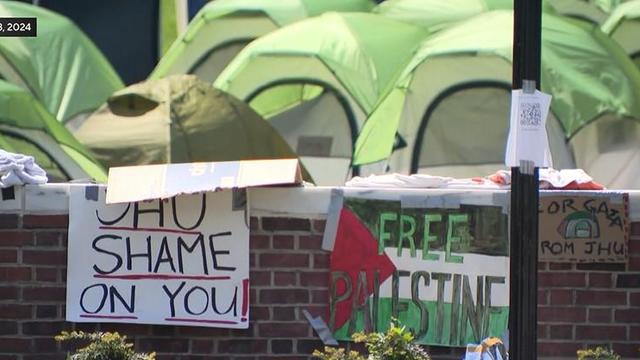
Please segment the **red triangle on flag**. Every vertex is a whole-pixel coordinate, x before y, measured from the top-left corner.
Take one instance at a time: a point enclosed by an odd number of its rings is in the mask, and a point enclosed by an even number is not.
[[[380,284],[390,277],[397,268],[385,253],[378,254],[378,241],[371,232],[349,208],[343,207],[340,214],[333,251],[330,257],[330,269],[331,273],[338,271],[346,272],[351,280],[352,291],[350,297],[337,303],[335,307],[335,329],[342,327],[352,316],[353,297],[356,292],[358,274],[362,271],[366,272],[367,286],[367,294],[373,294],[374,288],[374,273],[378,271]],[[339,296],[347,291],[345,281],[338,281],[336,285],[336,294]],[[360,294],[359,305],[363,304],[366,299],[365,294]]]

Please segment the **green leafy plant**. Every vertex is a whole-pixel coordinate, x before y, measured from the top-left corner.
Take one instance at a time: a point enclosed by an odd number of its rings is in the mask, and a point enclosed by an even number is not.
[[[323,360],[430,360],[429,355],[418,345],[414,341],[414,335],[403,326],[399,327],[394,319],[386,332],[374,333],[355,333],[352,337],[355,342],[360,343],[364,343],[369,355],[365,357],[357,352],[353,351],[347,352],[343,349],[325,347],[324,352],[314,351],[313,356]]]
[[[67,356],[68,360],[155,360],[155,353],[136,353],[133,349],[133,344],[126,343],[126,336],[122,336],[116,332],[100,332],[88,333],[80,331],[67,332],[63,331],[59,335],[55,336],[55,340],[59,342],[68,341],[89,341],[88,345],[75,351],[74,353]]]
[[[612,350],[611,349],[607,349],[603,347],[597,347],[594,349],[585,349],[577,351],[578,360],[621,360],[621,357]]]

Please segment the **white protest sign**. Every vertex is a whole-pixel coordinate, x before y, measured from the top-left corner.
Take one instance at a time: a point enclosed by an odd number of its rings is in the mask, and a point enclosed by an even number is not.
[[[116,322],[238,328],[248,328],[249,308],[249,229],[246,223],[244,207],[233,209],[233,195],[231,190],[190,195],[183,195],[169,199],[144,202],[106,205],[104,188],[99,188],[97,200],[81,187],[72,187],[70,195],[70,208],[67,285],[66,320],[74,322]]]
[[[510,167],[515,167],[520,166],[520,160],[529,160],[534,162],[535,166],[540,167],[553,167],[552,161],[546,129],[546,120],[548,115],[551,102],[551,96],[536,90],[534,93],[525,93],[521,90],[513,90],[511,101],[510,124],[505,160],[505,164]]]

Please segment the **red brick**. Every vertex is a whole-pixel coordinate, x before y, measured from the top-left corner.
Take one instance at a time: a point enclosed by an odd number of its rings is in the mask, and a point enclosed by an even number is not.
[[[143,338],[138,340],[137,343],[136,350],[143,352],[149,352],[153,351],[157,352],[174,353],[178,353],[187,352],[189,347],[189,340],[184,338],[164,338],[159,337],[157,338]]]
[[[588,340],[626,340],[626,326],[601,325],[576,325],[576,339],[581,340],[581,339]]]
[[[311,294],[311,303],[314,304],[327,304],[329,300],[329,297],[328,290],[324,289],[322,290],[310,290]]]
[[[578,271],[596,271],[617,272],[625,272],[625,265],[621,263],[580,263],[575,265]]]
[[[633,273],[628,273],[626,274],[618,274],[617,276],[616,283],[616,287],[619,288],[633,288],[640,289],[640,273],[632,274]]]
[[[558,289],[554,289],[550,291],[550,305],[569,305],[573,304],[573,290]]]
[[[326,220],[320,220],[316,219],[312,221],[312,227],[314,232],[323,234],[326,226]]]
[[[226,353],[230,353],[234,354],[239,353],[245,354],[258,353],[266,353],[267,351],[268,344],[267,340],[249,339],[234,339],[230,340],[219,340],[218,343],[217,354]]]
[[[36,306],[36,318],[41,319],[52,318],[50,319],[56,318],[57,314],[57,306],[55,305],[38,305],[40,306]]]
[[[250,285],[253,286],[267,286],[271,285],[271,272],[267,271],[261,271],[253,270],[251,271],[250,272]]]
[[[640,236],[640,222],[632,222],[630,228],[630,232],[631,236]]]
[[[629,340],[634,341],[640,341],[640,325],[638,326],[631,326],[630,329],[630,333]]]
[[[612,275],[607,273],[588,273],[588,288],[611,288],[613,284]]]
[[[2,285],[4,286],[0,286],[0,301],[5,300],[17,300],[18,298],[19,291],[18,287],[14,286],[6,286]]]
[[[274,272],[274,284],[277,286],[296,286],[297,284],[297,276],[296,272]]]
[[[35,242],[36,246],[41,247],[47,246],[52,247],[56,247],[60,245],[61,232],[51,232],[41,231],[35,233]]]
[[[582,347],[580,343],[564,342],[538,342],[537,350],[539,357],[548,357],[553,358],[566,357],[575,358],[576,354],[576,351]]]
[[[291,321],[296,319],[296,308],[294,307],[273,307],[273,320],[280,321]]]
[[[316,306],[304,306],[303,308],[309,312],[311,316],[316,317],[320,316],[324,318],[326,318],[328,314],[328,310],[329,310],[328,304],[324,304],[326,305]]]
[[[249,315],[251,320],[270,320],[271,317],[269,307],[263,306],[251,306],[249,310],[250,315]]]
[[[31,280],[31,269],[27,267],[19,267],[0,267],[0,281],[9,281],[13,282],[20,281],[27,281]]]
[[[330,259],[330,257],[328,253],[326,254],[314,254],[313,257],[313,268],[316,269],[329,269]]]
[[[59,301],[64,302],[66,294],[66,289],[62,287],[31,287],[23,289],[23,300],[30,301],[47,301],[52,302]]]
[[[624,292],[609,291],[605,291],[577,290],[576,293],[576,304],[581,305],[627,305],[627,294]]]
[[[0,231],[0,247],[15,247],[31,245],[33,244],[33,237],[31,232],[21,231]]]
[[[640,309],[616,309],[615,312],[615,321],[618,323],[636,323],[640,321]]]
[[[44,337],[46,338],[37,338],[33,339],[34,346],[33,347],[36,352],[56,352],[57,350],[57,343],[53,338],[49,337]]]
[[[259,323],[258,326],[258,335],[272,338],[277,337],[292,337],[296,338],[303,337],[308,337],[310,326],[306,323]]]
[[[285,235],[276,235],[274,236],[273,237],[273,248],[276,249],[294,249],[294,240],[295,240],[293,236]]]
[[[18,326],[17,328],[18,323],[14,321],[0,321],[0,335],[14,335],[18,333]],[[4,314],[1,318],[5,318]]]
[[[250,248],[253,249],[266,249],[270,247],[270,240],[269,236],[265,235],[252,235],[254,234],[250,235]]]
[[[537,267],[538,272],[543,272],[547,270],[547,262],[538,262]]]
[[[293,348],[292,346],[292,342],[291,340],[287,340],[273,339],[275,340],[271,340],[271,353],[276,354],[287,354],[291,353]]]
[[[630,296],[630,305],[636,307],[640,307],[640,292],[636,293],[631,293]]]
[[[316,235],[312,235],[308,236],[300,236],[299,239],[299,249],[306,250],[321,250],[322,240],[323,240],[322,236]]]
[[[632,239],[631,241],[630,239],[628,246],[628,250],[629,254],[636,255],[634,256],[640,255],[640,239]]]
[[[586,309],[581,307],[538,307],[538,317],[539,321],[543,322],[556,323],[560,322],[567,323],[580,323],[586,321]]]
[[[264,289],[260,291],[260,295],[259,300],[260,304],[288,304],[303,303],[305,304],[309,302],[309,295],[307,290],[299,289]]]
[[[595,308],[590,308],[588,311],[588,318],[589,322],[598,323],[610,323],[612,320],[612,313],[611,309],[607,308],[603,309]]]
[[[323,342],[318,339],[312,339],[314,340],[306,339],[302,339],[297,341],[296,351],[300,354],[309,354],[313,353],[314,350],[322,350],[324,347]]]
[[[550,339],[572,339],[573,337],[573,326],[571,325],[550,325],[549,329]]]
[[[1,250],[0,251],[0,263],[16,263],[17,261],[17,254],[18,254],[17,250],[11,249],[3,249]]]
[[[22,325],[22,330],[24,335],[30,335],[51,336],[57,334],[64,330],[68,330],[65,328],[71,324],[66,324],[62,321],[53,321],[49,322],[41,321],[35,322],[24,322]]]
[[[310,223],[309,219],[295,218],[268,217],[267,217],[262,217],[262,228],[267,231],[310,231]]]
[[[16,214],[0,214],[0,228],[3,229],[14,229],[19,227],[19,216]]]
[[[308,268],[309,266],[309,256],[305,254],[293,254],[271,253],[265,254],[260,254],[259,261],[261,267],[264,268]]]
[[[36,279],[37,281],[46,282],[55,282],[57,281],[58,269],[54,268],[37,268],[35,269],[36,273]]]
[[[68,215],[25,215],[23,218],[23,224],[24,228],[59,228],[64,229],[68,228]]]
[[[328,287],[329,279],[329,272],[300,272],[300,285],[307,287]]]
[[[550,327],[542,324],[538,324],[537,327],[537,335],[538,339],[543,339],[548,338],[548,333],[549,335],[548,328]]]
[[[8,304],[0,304],[0,313],[3,319],[26,319],[32,317],[32,306],[28,305]]]
[[[25,353],[29,352],[30,343],[29,339],[17,338],[8,338],[2,337],[0,340],[0,352],[11,353],[11,352],[16,353]]]
[[[630,256],[628,260],[628,269],[631,271],[640,271],[640,256]]]
[[[260,221],[258,217],[251,217],[250,220],[250,230],[259,230],[260,228]]]
[[[541,273],[538,278],[539,282],[539,286],[544,288],[549,287],[583,287],[586,285],[585,276],[583,273],[550,273]]]
[[[213,353],[214,351],[214,341],[210,340],[209,340],[193,339],[195,340],[191,340],[191,352],[197,354],[206,354]]]
[[[549,265],[549,270],[553,271],[554,270],[563,270],[561,271],[571,270],[572,268],[572,264],[570,263],[562,263],[550,262]]]
[[[50,250],[51,251],[41,250],[23,250],[22,258],[23,264],[46,265],[66,265],[67,259],[66,255],[67,255],[66,251],[62,250],[58,251]]]

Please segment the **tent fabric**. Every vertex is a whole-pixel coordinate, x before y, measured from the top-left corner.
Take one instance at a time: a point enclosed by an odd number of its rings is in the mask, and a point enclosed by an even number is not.
[[[590,23],[598,25],[604,22],[608,15],[609,11],[615,7],[619,0],[547,0],[547,2],[557,13],[557,14],[586,21]]]
[[[542,26],[542,90],[553,95],[552,109],[560,122],[568,139],[588,123],[604,113],[640,118],[640,74],[618,45],[610,41],[603,33],[580,22],[545,13]],[[396,85],[377,106],[365,125],[356,144],[354,164],[364,164],[386,159],[392,151],[395,133],[399,126],[408,93],[415,90],[412,83],[416,69],[434,59],[449,56],[453,58],[467,54],[500,58],[511,63],[512,38],[509,30],[513,28],[512,12],[498,10],[479,15],[465,22],[442,31],[424,41],[414,57],[405,68]],[[422,118],[423,112],[415,115]]]
[[[301,60],[319,61],[322,67],[329,70],[337,81],[366,113],[371,111],[379,96],[385,93],[406,61],[410,58],[418,43],[426,37],[426,31],[418,27],[406,24],[373,14],[359,13],[330,13],[293,24],[265,36],[253,42],[239,54],[214,83],[217,88],[234,92],[234,83],[239,76],[245,76],[250,72],[268,72],[283,68],[280,64],[283,59],[295,57],[297,63]],[[289,78],[302,80],[309,79],[318,79],[317,68],[305,67],[303,62],[297,66],[286,68]],[[255,83],[255,89],[274,79]],[[252,65],[260,61],[260,67]]]
[[[73,179],[93,179],[100,182],[106,182],[106,174],[104,170],[84,147],[35,99],[26,90],[4,81],[0,81],[0,147],[8,151],[34,156],[37,163],[45,169],[51,179],[63,181]]]
[[[601,26],[601,30],[619,43],[629,55],[633,57],[640,68],[640,0],[634,0],[618,5],[611,14]]]
[[[372,12],[391,18],[427,28],[432,31],[443,28],[452,23],[464,20],[487,11],[502,9],[512,9],[513,5],[513,0],[450,0],[446,1],[434,0],[386,0],[376,7]]]
[[[92,111],[105,101],[114,91],[123,87],[121,80],[108,62],[87,36],[65,17],[39,7],[12,1],[3,1],[0,5],[0,17],[36,17],[38,21],[38,37],[4,37],[0,43],[0,78],[16,84],[30,91],[59,121],[66,122],[76,116]]]
[[[116,93],[77,129],[75,136],[96,154],[97,158],[109,167],[118,166],[172,163],[224,161],[281,158],[297,158],[294,152],[269,124],[246,105],[232,96],[216,89],[192,75],[176,75],[158,80],[151,80],[132,85]],[[306,180],[311,180],[307,174]]]
[[[218,0],[206,4],[190,23],[185,33],[176,40],[152,73],[151,78],[156,79],[170,74],[189,73],[196,74],[204,80],[213,81],[231,59],[245,46],[251,41],[278,28],[303,19],[316,16],[329,11],[339,11],[343,12],[358,11],[366,12],[371,10],[375,4],[370,0]]]

